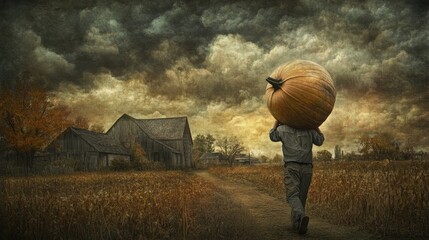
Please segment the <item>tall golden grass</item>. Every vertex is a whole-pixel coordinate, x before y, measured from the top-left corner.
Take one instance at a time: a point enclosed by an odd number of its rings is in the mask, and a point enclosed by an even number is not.
[[[411,237],[429,237],[429,161],[403,161],[399,162],[385,161],[361,161],[359,162],[318,162],[314,164],[313,178],[309,194],[307,209],[309,213],[326,219],[333,223],[360,226],[364,229],[374,233],[386,236]],[[213,174],[231,179],[236,181],[249,182],[261,189],[284,200],[285,200],[285,193],[283,180],[284,172],[283,166],[253,166],[251,167],[219,168],[213,168],[209,170]]]
[[[204,181],[201,177],[180,171],[158,171],[151,172],[103,173],[85,173],[62,176],[18,178],[17,177],[0,178],[0,239],[7,239],[251,239],[258,233],[247,211],[232,203],[212,184]]]

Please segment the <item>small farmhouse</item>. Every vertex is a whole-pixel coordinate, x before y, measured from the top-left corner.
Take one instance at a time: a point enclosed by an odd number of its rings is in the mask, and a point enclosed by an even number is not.
[[[114,139],[107,135],[102,133],[98,133],[87,130],[69,127],[52,142],[46,149],[50,154],[51,158],[56,159],[61,159],[74,160],[80,165],[82,169],[91,170],[95,170],[101,167],[110,166],[113,159],[123,159],[129,161],[130,157],[129,151],[124,147],[118,144]]]
[[[241,165],[251,165],[260,163],[260,161],[256,158],[252,156],[244,154],[237,154],[239,155],[235,156],[235,163]]]
[[[226,156],[219,152],[208,152],[203,154],[200,158],[200,162],[201,164],[210,165],[223,165],[230,164],[228,160],[227,156]],[[251,165],[256,164],[261,162],[256,158],[252,156],[244,154],[237,154],[234,158],[234,164],[241,165]]]
[[[228,163],[227,158],[226,156],[219,152],[206,152],[208,153],[204,153],[200,158],[200,162],[201,164],[212,165],[226,164]]]
[[[192,146],[193,144],[189,125],[187,117],[162,118],[154,119],[137,119],[125,114],[119,118],[107,132],[106,134],[111,137],[124,146],[129,147],[134,143],[140,144],[145,151],[149,160],[158,161],[163,162],[167,168],[174,168],[178,167],[187,168],[192,166]]]

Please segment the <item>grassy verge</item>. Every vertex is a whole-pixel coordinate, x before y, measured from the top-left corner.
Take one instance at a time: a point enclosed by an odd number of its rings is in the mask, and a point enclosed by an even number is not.
[[[323,162],[315,163],[312,184],[310,190],[307,208],[308,212],[328,220],[334,223],[359,226],[374,233],[386,236],[406,237],[410,236],[417,237],[427,237],[429,233],[429,161],[409,161],[393,162],[383,161],[379,162],[369,161],[359,162]],[[213,168],[209,170],[212,174],[237,181],[249,182],[261,189],[284,200],[283,166],[251,166],[253,167]]]

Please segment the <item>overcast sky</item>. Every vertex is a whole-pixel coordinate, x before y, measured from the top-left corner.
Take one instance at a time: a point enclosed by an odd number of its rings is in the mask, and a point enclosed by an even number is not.
[[[428,80],[429,58],[429,13],[424,1],[309,1],[215,1],[83,1],[40,1],[36,3],[18,3],[3,1],[0,14],[0,87],[10,87],[20,71],[29,70],[56,96],[59,102],[69,105],[75,115],[81,115],[108,128],[124,113],[140,118],[188,116],[193,136],[210,133],[215,136],[236,135],[252,153],[272,155],[280,152],[280,144],[269,142],[268,133],[273,121],[263,97],[266,84],[265,80],[277,66],[295,59],[311,60],[325,67],[332,75],[337,91],[337,101],[332,113],[321,127],[326,137],[325,146],[314,150],[326,149],[331,150],[337,144],[350,151],[357,149],[356,139],[363,134],[388,132],[401,142],[411,144],[417,148],[429,150],[429,93]]]

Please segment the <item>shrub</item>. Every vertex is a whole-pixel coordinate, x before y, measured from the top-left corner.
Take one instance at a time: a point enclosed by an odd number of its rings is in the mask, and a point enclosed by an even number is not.
[[[164,170],[165,168],[165,167],[162,163],[148,160],[147,158],[143,159],[133,159],[135,160],[131,162],[131,168],[138,171],[153,170]]]
[[[47,164],[44,169],[44,172],[50,174],[60,174],[73,172],[73,171],[77,169],[75,168],[76,162],[75,160],[63,159],[58,159]]]
[[[332,160],[332,154],[327,150],[320,150],[322,151],[318,151],[317,154],[316,160],[321,161],[328,161]]]
[[[135,170],[141,171],[146,170],[163,170],[166,168],[165,167],[162,163],[149,160],[145,151],[142,147],[142,146],[136,143],[132,145],[132,155],[131,168]]]
[[[129,170],[131,166],[129,161],[128,160],[120,159],[113,159],[111,163],[111,170],[116,171],[124,171]]]

